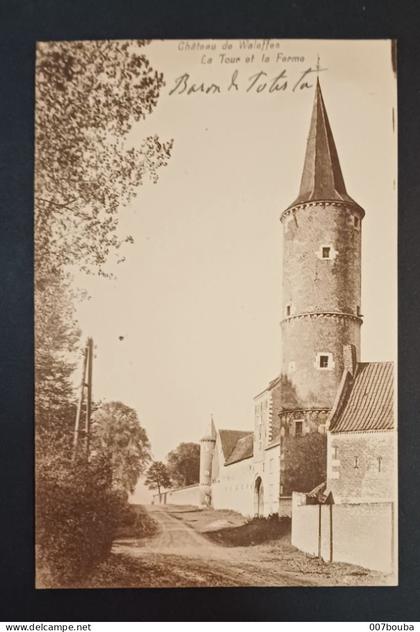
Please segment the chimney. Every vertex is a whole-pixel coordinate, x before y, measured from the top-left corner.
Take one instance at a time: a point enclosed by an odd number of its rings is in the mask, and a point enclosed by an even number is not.
[[[353,376],[354,376],[356,368],[357,363],[356,346],[352,344],[348,344],[343,346],[343,350],[344,370],[346,370]]]

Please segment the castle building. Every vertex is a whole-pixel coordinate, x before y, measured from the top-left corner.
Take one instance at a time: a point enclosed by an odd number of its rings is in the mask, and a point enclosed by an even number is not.
[[[320,86],[317,80],[299,194],[293,203],[282,212],[280,218],[283,228],[283,265],[281,331],[282,351],[280,375],[261,393],[255,397],[255,428],[247,433],[216,429],[214,423],[201,443],[201,468],[200,473],[201,501],[217,508],[232,508],[249,515],[291,511],[287,501],[293,491],[307,491],[326,479],[326,422],[335,401],[344,370],[344,348],[351,348],[356,362],[360,359],[361,297],[361,240],[364,211],[347,193],[333,136]]]
[[[362,362],[360,344],[361,314],[361,241],[364,210],[347,193],[320,85],[317,80],[299,195],[280,215],[283,231],[283,265],[281,331],[282,351],[280,374],[254,397],[255,414],[253,431],[218,429],[212,419],[208,431],[201,441],[199,485],[171,492],[170,503],[210,505],[216,509],[231,509],[248,516],[288,515],[292,517],[291,542],[297,548],[328,561],[342,561],[390,573],[395,573],[397,556],[396,489],[397,434],[394,406],[393,362]]]

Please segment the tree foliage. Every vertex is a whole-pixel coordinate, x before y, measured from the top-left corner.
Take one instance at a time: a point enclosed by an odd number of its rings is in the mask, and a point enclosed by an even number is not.
[[[147,464],[150,460],[150,444],[145,429],[140,425],[136,411],[120,402],[112,402],[101,405],[92,416],[92,429],[91,444],[94,455],[104,455],[111,465],[112,488],[132,493],[140,475],[145,469]]]
[[[157,489],[160,498],[161,490],[165,488],[169,488],[171,485],[171,481],[169,472],[167,466],[162,462],[158,461],[154,461],[147,470],[145,482],[146,486],[150,489]]]
[[[37,578],[37,587],[52,587],[72,585],[88,573],[99,562],[109,555],[116,529],[126,504],[126,496],[109,487],[109,463],[104,459],[97,459],[93,462],[79,461],[76,468],[69,459],[55,453],[49,461],[42,461],[37,468],[36,501]]]
[[[198,443],[181,443],[167,455],[167,462],[168,468],[172,481],[179,486],[185,486],[194,484],[199,482],[200,458],[200,447]]]
[[[309,492],[318,485],[326,480],[326,456],[327,442],[326,435],[317,432],[313,432],[300,436],[294,436],[290,435],[283,438],[284,446],[284,469],[283,478],[284,494],[288,495],[294,491],[299,492]]]
[[[71,288],[69,279],[61,272],[50,279],[50,283],[41,291],[35,293],[35,398],[36,432],[37,462],[48,460],[56,451],[69,452],[76,409],[76,404],[72,376],[75,366],[80,335],[74,312],[74,292]]]
[[[120,248],[122,241],[132,241],[131,237],[120,238],[117,233],[118,209],[131,201],[147,175],[156,183],[159,169],[168,163],[173,141],[163,142],[156,135],[148,136],[138,145],[133,145],[129,137],[133,124],[143,120],[155,107],[164,82],[163,75],[152,68],[147,58],[141,51],[146,41],[101,41],[55,42],[38,44],[36,68],[36,175],[35,182],[37,282],[42,280],[42,273],[67,264],[76,264],[86,271],[94,269],[101,271],[109,256]]]

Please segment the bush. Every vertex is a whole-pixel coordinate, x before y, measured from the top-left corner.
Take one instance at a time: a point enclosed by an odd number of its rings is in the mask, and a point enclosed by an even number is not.
[[[251,546],[274,540],[281,538],[290,533],[291,525],[291,518],[272,514],[267,517],[256,517],[248,520],[245,524],[234,527],[228,527],[214,531],[204,532],[207,538],[224,546]]]
[[[109,484],[109,471],[104,462],[86,463],[80,462],[73,466],[69,461],[57,460],[53,467],[39,468],[37,480],[37,494],[36,513],[38,556],[37,563],[38,579],[52,586],[67,585],[75,582],[92,570],[95,566],[109,555],[115,531],[121,514],[126,504],[127,498],[125,494],[112,490]]]
[[[116,538],[137,538],[150,537],[158,531],[158,527],[156,522],[145,510],[141,505],[127,505],[120,518],[116,533]]]

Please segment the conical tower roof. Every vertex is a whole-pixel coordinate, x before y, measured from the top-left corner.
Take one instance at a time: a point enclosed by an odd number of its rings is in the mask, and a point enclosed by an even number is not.
[[[310,128],[307,143],[305,159],[299,194],[291,206],[314,201],[343,201],[359,206],[347,193],[334,140],[320,86],[319,80],[317,78]]]
[[[210,421],[207,427],[206,431],[201,439],[202,440],[211,440],[215,441],[216,439],[216,430],[212,414],[210,420]]]

